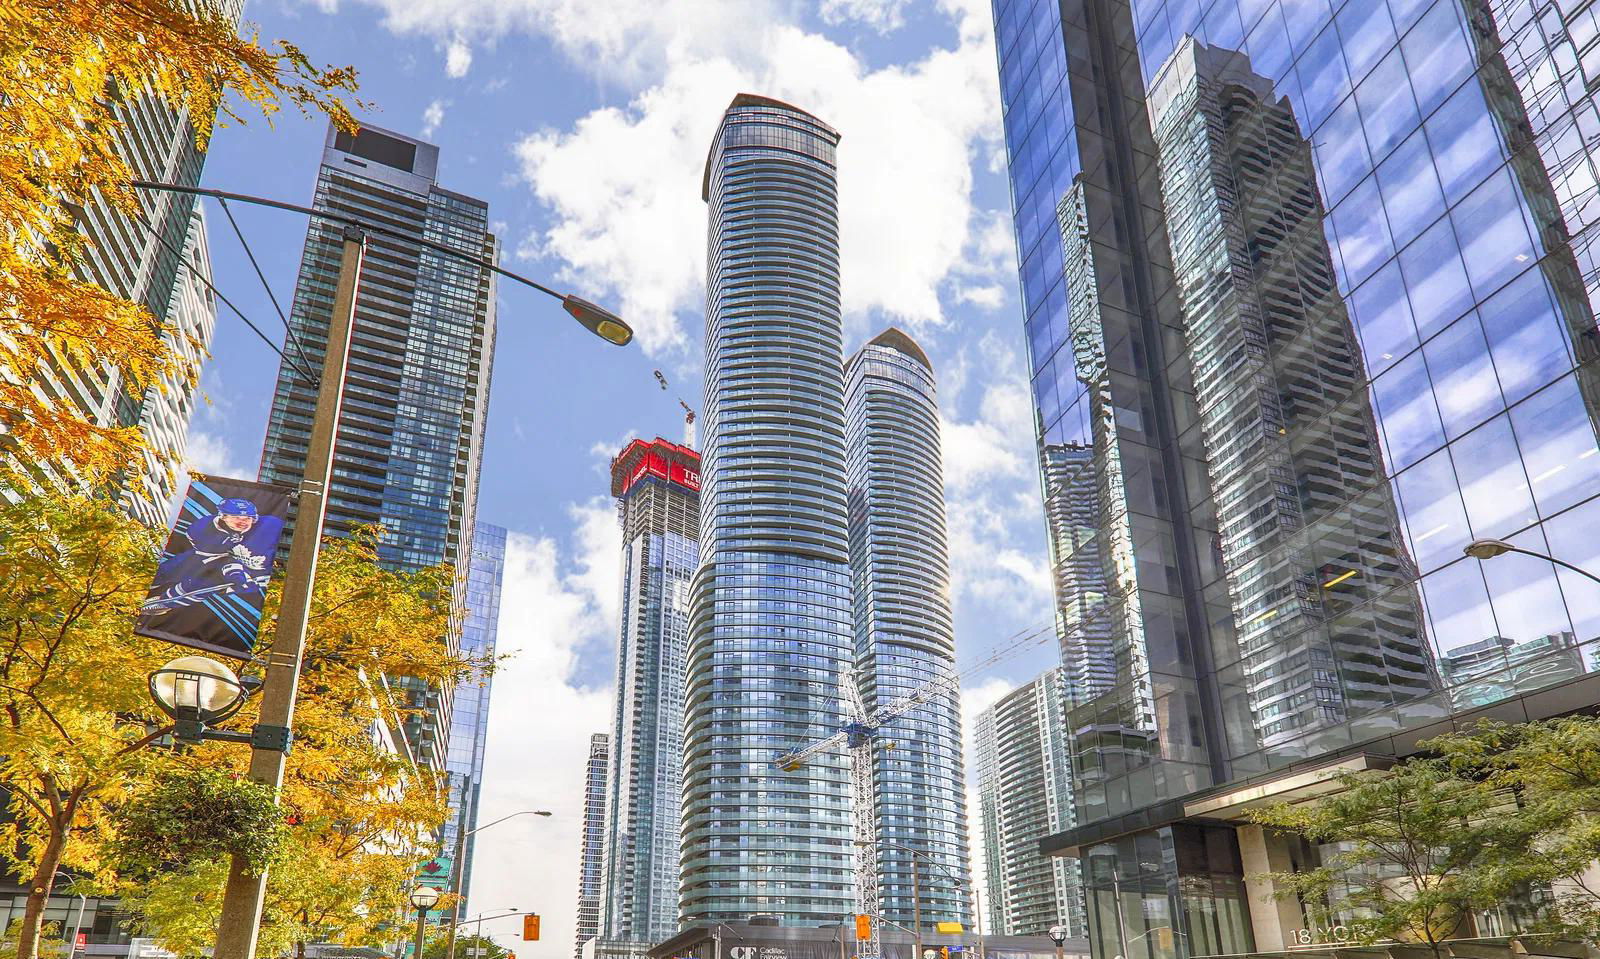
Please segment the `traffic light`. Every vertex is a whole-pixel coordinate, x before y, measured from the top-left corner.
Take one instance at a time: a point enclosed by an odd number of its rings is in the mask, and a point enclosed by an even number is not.
[[[528,914],[523,916],[523,939],[527,941],[537,941],[540,937],[540,917],[536,914]]]
[[[855,918],[855,922],[856,936],[858,940],[867,940],[871,938],[872,932],[872,916],[865,914],[858,914]]]
[[[939,953],[940,959],[950,959],[950,949],[946,946],[942,946],[938,949]]]

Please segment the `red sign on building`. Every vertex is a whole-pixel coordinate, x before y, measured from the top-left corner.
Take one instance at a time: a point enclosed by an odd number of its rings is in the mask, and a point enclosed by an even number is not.
[[[652,442],[637,440],[630,443],[613,463],[613,494],[620,496],[625,495],[636,483],[649,475],[681,486],[693,492],[700,491],[699,454],[693,450],[658,438]]]

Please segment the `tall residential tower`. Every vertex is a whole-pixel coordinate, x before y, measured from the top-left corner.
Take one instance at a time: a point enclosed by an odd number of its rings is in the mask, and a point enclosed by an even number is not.
[[[677,933],[683,772],[684,664],[688,635],[690,586],[697,562],[700,513],[700,455],[693,450],[658,438],[631,442],[611,463],[611,487],[623,532],[622,593],[615,708],[606,809],[605,867],[602,881],[600,935],[606,939],[654,945]]]
[[[584,800],[580,855],[580,867],[574,959],[580,959],[586,942],[596,937],[600,930],[602,882],[604,869],[606,796],[610,746],[609,736],[604,733],[591,734],[585,777]]]
[[[494,273],[415,243],[425,238],[492,262],[498,258],[498,240],[489,232],[487,203],[438,186],[439,147],[403,135],[367,126],[354,135],[329,127],[312,206],[382,223],[404,236],[367,235],[326,516],[327,531],[340,534],[361,525],[382,525],[379,560],[405,571],[448,562],[463,578],[469,565],[495,330]],[[333,224],[313,219],[307,235],[290,316],[291,337],[306,350],[307,364],[281,363],[260,468],[261,481],[295,486],[302,477],[317,389],[295,368],[302,364],[320,372],[341,256],[342,233]],[[443,767],[449,695],[416,688],[412,696],[421,713],[408,720],[407,738],[418,760],[437,769]]]
[[[940,428],[934,373],[926,353],[904,332],[891,328],[869,341],[845,364],[850,564],[854,587],[855,668],[863,702],[868,710],[900,700],[928,682],[954,676],[955,640],[951,611]],[[874,753],[871,799],[879,848],[859,850],[869,863],[876,861],[882,917],[909,926],[917,914],[912,897],[918,894],[923,919],[970,922],[965,891],[923,864],[920,891],[913,891],[910,847],[964,884],[970,875],[959,697],[953,689],[892,722],[883,732],[896,745]]]
[[[1052,926],[1065,925],[1071,938],[1083,937],[1085,926],[1082,890],[1077,862],[1038,854],[1039,840],[1072,824],[1072,812],[1064,671],[1054,668],[1011,692],[977,716],[974,741],[979,817],[982,826],[988,931],[1002,935],[1047,935]]]
[[[701,563],[694,579],[686,678],[681,917],[725,921],[772,913],[788,923],[836,922],[854,909],[848,762],[843,754],[821,756],[792,773],[773,769],[775,756],[833,734],[843,722],[843,683],[853,682],[854,648],[846,500],[845,429],[835,150],[838,132],[804,110],[768,98],[740,93],[730,104],[711,144],[702,186],[709,208]]]

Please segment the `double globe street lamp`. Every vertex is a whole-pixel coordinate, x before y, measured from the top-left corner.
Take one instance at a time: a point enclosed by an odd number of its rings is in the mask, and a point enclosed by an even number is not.
[[[176,658],[149,675],[148,684],[152,700],[173,722],[173,736],[184,741],[218,740],[254,744],[255,735],[209,728],[231,718],[239,712],[248,698],[261,684],[254,677],[242,678],[221,662],[204,656],[191,655]]]

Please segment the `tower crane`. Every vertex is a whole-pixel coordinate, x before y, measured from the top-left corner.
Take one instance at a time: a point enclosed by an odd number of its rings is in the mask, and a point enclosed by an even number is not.
[[[882,957],[879,929],[880,896],[877,863],[877,840],[872,789],[872,758],[874,741],[888,723],[935,699],[958,691],[962,675],[969,678],[1027,649],[1056,637],[1055,622],[1018,632],[979,660],[958,671],[952,670],[931,679],[904,696],[868,710],[853,670],[841,671],[842,698],[846,708],[845,721],[834,735],[778,756],[772,765],[785,772],[796,771],[814,756],[845,746],[850,752],[852,794],[851,799],[857,915],[871,916],[870,937],[857,943],[862,957]],[[1103,602],[1077,628],[1087,625],[1106,608]]]

